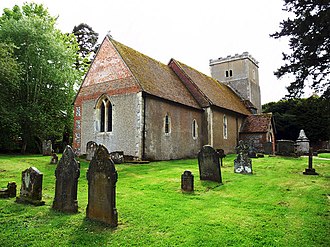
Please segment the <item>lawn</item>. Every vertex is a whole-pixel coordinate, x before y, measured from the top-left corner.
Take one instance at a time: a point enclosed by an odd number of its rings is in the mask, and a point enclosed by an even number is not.
[[[269,157],[253,159],[253,167],[254,175],[233,174],[233,165],[234,155],[228,155],[224,160],[222,171],[223,185],[199,180],[198,164],[196,159],[158,162],[147,164],[124,164],[116,165],[118,175],[116,204],[120,223],[116,229],[112,229],[103,224],[86,220],[85,213],[87,202],[87,187],[86,172],[89,164],[81,159],[81,172],[78,188],[78,196],[79,214],[62,214],[51,209],[54,195],[55,177],[55,165],[49,165],[50,157],[36,156],[18,156],[0,155],[0,185],[3,189],[9,181],[15,181],[18,185],[18,194],[21,183],[21,171],[34,165],[44,174],[43,187],[43,199],[47,205],[39,207],[17,204],[14,198],[0,200],[0,246],[330,246],[329,192],[330,160],[314,158],[314,167],[320,176],[306,176],[301,173],[308,167],[308,157],[295,158]],[[184,170],[191,170],[195,177],[195,193],[182,193],[180,189],[181,175]]]

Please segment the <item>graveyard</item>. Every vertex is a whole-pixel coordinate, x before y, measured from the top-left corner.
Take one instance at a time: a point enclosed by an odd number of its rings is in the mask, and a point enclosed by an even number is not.
[[[87,176],[89,161],[78,159],[80,163],[80,175],[75,173],[75,177],[78,181],[77,198],[73,198],[78,212],[62,212],[55,209],[60,207],[55,199],[56,181],[60,176],[55,164],[50,164],[51,156],[31,155],[0,155],[0,187],[5,188],[8,182],[17,182],[17,197],[20,193],[22,172],[31,167],[37,168],[43,175],[42,188],[42,200],[45,204],[40,206],[17,203],[13,197],[0,199],[0,232],[1,246],[330,246],[329,198],[330,154],[320,154],[313,158],[313,167],[319,175],[304,175],[303,173],[308,166],[308,157],[295,157],[266,156],[262,158],[252,159],[253,174],[234,173],[234,161],[237,155],[226,155],[221,168],[222,183],[204,180],[200,180],[198,159],[153,162],[146,164],[116,164],[115,168],[118,176],[116,183],[116,206],[118,221],[116,226],[92,220],[86,217],[89,190]],[[181,176],[188,169],[194,177],[193,192],[184,192],[181,188]],[[59,154],[59,160],[63,154]]]

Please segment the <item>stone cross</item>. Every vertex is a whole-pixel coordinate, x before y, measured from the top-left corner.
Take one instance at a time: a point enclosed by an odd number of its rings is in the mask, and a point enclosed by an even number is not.
[[[34,167],[31,167],[22,172],[22,183],[20,191],[20,196],[16,198],[16,203],[32,204],[36,206],[40,206],[45,204],[45,202],[41,201],[42,197],[42,185],[43,175],[38,169]]]
[[[251,160],[248,155],[249,147],[244,141],[240,140],[239,143],[239,144],[236,148],[238,155],[236,159],[234,161],[234,171],[235,173],[248,174],[252,174],[252,164]]]
[[[88,143],[87,141],[86,150],[86,160],[91,161],[98,146],[98,144],[97,143],[93,141],[89,141]]]
[[[98,145],[97,149],[89,165],[89,168],[87,172],[88,188],[88,203],[86,211],[86,215],[88,219],[99,221],[108,224],[112,227],[116,227],[118,224],[118,217],[116,207],[116,192],[117,172],[115,168],[114,164],[106,147],[102,144]]]
[[[75,160],[75,155],[71,147],[67,145],[59,162],[55,171],[56,180],[55,189],[55,196],[52,208],[59,211],[67,213],[74,213],[78,212],[77,191],[78,183],[78,179],[80,175],[80,163]]]
[[[204,145],[198,154],[198,161],[200,177],[201,180],[207,180],[214,181],[220,183],[222,183],[221,171],[220,166],[218,154],[214,148],[209,145]]]
[[[313,158],[313,148],[310,148],[309,151],[309,157],[308,164],[308,168],[305,169],[305,172],[302,173],[305,175],[319,175],[312,166]]]
[[[191,171],[186,170],[181,176],[181,187],[182,191],[187,192],[193,192],[194,190],[194,177]]]

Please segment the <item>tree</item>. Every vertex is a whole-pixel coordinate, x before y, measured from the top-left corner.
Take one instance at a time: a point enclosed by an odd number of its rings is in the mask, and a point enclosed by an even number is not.
[[[62,136],[65,127],[72,125],[73,119],[72,102],[75,93],[73,89],[74,84],[78,81],[80,74],[74,67],[77,55],[78,45],[73,35],[64,34],[55,28],[56,18],[50,16],[47,10],[43,6],[33,3],[29,4],[25,3],[22,7],[14,6],[12,10],[6,8],[3,14],[0,18],[0,42],[4,43],[12,47],[12,55],[19,65],[19,77],[17,81],[18,87],[13,85],[14,80],[7,80],[3,82],[3,88],[10,90],[10,96],[9,103],[6,107],[6,111],[11,113],[16,119],[14,123],[19,126],[17,131],[22,140],[22,152],[24,153],[27,147],[34,145],[35,140],[42,140],[51,136]]]
[[[330,47],[330,9],[329,0],[284,0],[284,10],[289,13],[293,13],[294,17],[283,20],[280,24],[281,31],[269,35],[276,39],[283,37],[289,37],[289,46],[291,50],[291,54],[282,53],[285,64],[278,69],[274,74],[279,78],[287,74],[292,74],[296,79],[287,87],[288,93],[287,98],[297,98],[301,97],[304,88],[307,84],[309,80],[313,80],[311,86],[315,91],[322,93],[324,97],[330,98],[330,82],[329,78],[330,68],[330,59],[329,55]]]
[[[98,33],[97,33],[88,25],[84,23],[79,24],[79,25],[74,27],[73,32],[76,38],[79,45],[78,57],[76,63],[76,67],[84,74],[86,73],[89,66],[91,62],[94,58],[99,47],[99,44],[97,44],[98,37]]]

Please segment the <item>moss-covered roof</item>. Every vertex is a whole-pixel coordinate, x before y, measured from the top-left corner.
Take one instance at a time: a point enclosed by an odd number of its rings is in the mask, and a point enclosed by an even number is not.
[[[271,125],[272,118],[272,114],[270,113],[263,113],[265,114],[251,115],[250,115],[245,119],[241,128],[241,132],[244,133],[261,133],[268,132]]]
[[[227,86],[225,84],[221,83],[214,79],[196,70],[178,61],[175,61],[197,86],[200,90],[205,96],[210,103],[210,104],[242,114],[246,115],[250,115],[252,113],[245,107],[244,103],[239,96],[235,95],[237,94]]]
[[[168,66],[145,55],[112,39],[110,37],[110,40],[140,85],[143,91],[149,94],[162,98],[175,102],[196,108],[200,108],[200,107],[194,98],[176,75]]]

